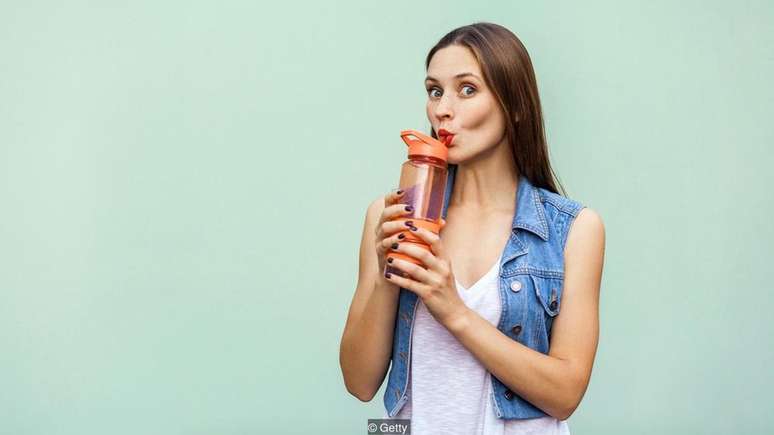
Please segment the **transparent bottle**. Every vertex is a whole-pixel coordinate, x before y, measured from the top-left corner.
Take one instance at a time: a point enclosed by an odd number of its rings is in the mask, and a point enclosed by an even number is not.
[[[408,160],[402,164],[400,177],[399,188],[405,191],[399,202],[413,206],[413,211],[393,220],[394,221],[411,221],[413,226],[424,228],[439,235],[442,226],[441,221],[447,178],[447,159],[448,149],[447,144],[415,130],[402,130],[401,137],[408,147]],[[430,252],[430,247],[418,236],[404,225],[406,229],[401,231],[405,237],[400,243],[411,243]],[[389,249],[387,258],[399,258],[424,267],[422,261],[403,253]],[[391,266],[389,262],[385,265],[385,272],[405,276],[401,270]]]

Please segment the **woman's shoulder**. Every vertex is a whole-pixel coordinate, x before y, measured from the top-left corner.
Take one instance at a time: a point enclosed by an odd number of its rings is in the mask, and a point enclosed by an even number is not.
[[[571,217],[576,217],[581,210],[586,207],[584,204],[578,201],[551,191],[541,187],[535,187],[538,191],[541,202],[544,207],[551,207],[557,211],[568,215]]]
[[[556,193],[543,188],[537,188],[539,192],[540,200],[544,210],[547,222],[552,231],[560,234],[560,246],[564,247],[571,229],[576,233],[589,234],[589,237],[601,238],[604,239],[604,224],[599,213],[580,201]]]

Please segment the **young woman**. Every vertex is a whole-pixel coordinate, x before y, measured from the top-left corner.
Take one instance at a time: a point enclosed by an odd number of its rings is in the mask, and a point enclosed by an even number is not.
[[[370,401],[379,389],[391,365],[384,393],[385,418],[410,418],[412,434],[569,434],[566,419],[576,410],[587,388],[597,347],[599,292],[603,264],[605,237],[602,219],[592,210],[558,192],[550,164],[535,76],[529,55],[519,39],[504,27],[490,23],[478,23],[452,30],[431,49],[426,60],[427,115],[433,137],[453,135],[448,151],[449,173],[443,225],[439,235],[413,226],[408,227],[431,246],[431,253],[401,241],[400,232],[407,228],[394,220],[410,212],[401,201],[401,191],[393,191],[368,206],[360,249],[359,277],[340,346],[340,362],[347,390],[362,401]],[[409,276],[385,275],[385,256],[391,249],[421,259],[424,268],[396,258],[391,264]]]

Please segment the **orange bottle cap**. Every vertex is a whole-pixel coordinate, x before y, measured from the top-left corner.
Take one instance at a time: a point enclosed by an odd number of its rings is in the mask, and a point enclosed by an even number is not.
[[[408,156],[418,155],[434,157],[447,162],[448,148],[444,143],[439,140],[418,131],[409,129],[401,131],[401,137],[408,146],[409,147]]]

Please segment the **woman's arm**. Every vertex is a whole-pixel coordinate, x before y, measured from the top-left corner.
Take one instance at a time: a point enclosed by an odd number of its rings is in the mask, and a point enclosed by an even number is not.
[[[350,307],[348,316],[340,344],[340,364],[346,388],[353,395],[362,401],[370,401],[379,389],[388,369],[392,348],[394,322],[396,317],[399,291],[397,286],[377,279],[380,273],[374,248],[375,242],[375,228],[384,209],[384,200],[380,197],[368,207],[361,240],[358,282]]]
[[[599,330],[599,293],[604,257],[605,233],[602,219],[592,210],[584,207],[575,219],[571,227],[565,249],[565,264],[564,287],[560,314],[553,320],[549,354],[545,355],[509,338],[471,309],[464,310],[460,316],[449,322],[448,329],[489,371],[514,392],[545,412],[561,420],[567,419],[574,411],[584,395],[589,382],[598,342]]]

